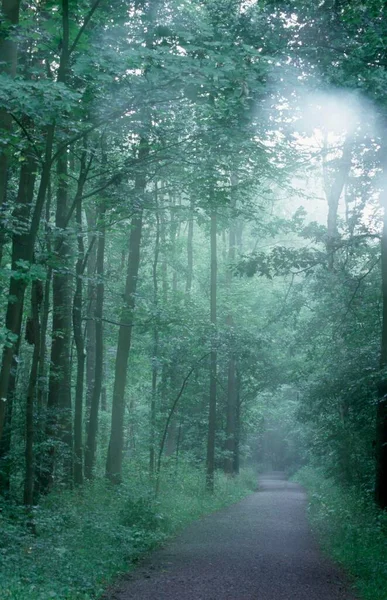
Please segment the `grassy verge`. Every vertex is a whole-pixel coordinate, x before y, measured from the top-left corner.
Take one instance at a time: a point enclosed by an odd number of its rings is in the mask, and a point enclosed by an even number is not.
[[[203,488],[204,474],[186,466],[177,478],[172,474],[165,473],[159,497],[155,500],[147,478],[140,469],[132,468],[127,480],[131,483],[112,488],[101,479],[78,490],[53,493],[34,509],[33,520],[35,531],[31,532],[24,510],[19,507],[3,506],[0,515],[0,600],[89,600],[98,597],[110,581],[123,572],[127,572],[141,556],[162,542],[190,521],[237,501],[248,494],[257,482],[252,473],[244,472],[237,478],[230,479],[219,473],[216,480],[216,490],[213,496],[208,495]]]
[[[312,526],[318,534],[324,549],[336,561],[342,565],[348,574],[352,577],[361,596],[366,600],[387,600],[387,514],[377,509],[371,498],[358,489],[342,489],[333,480],[325,478],[322,472],[308,467],[303,469],[296,474],[295,479],[306,487],[309,499],[309,515]]]

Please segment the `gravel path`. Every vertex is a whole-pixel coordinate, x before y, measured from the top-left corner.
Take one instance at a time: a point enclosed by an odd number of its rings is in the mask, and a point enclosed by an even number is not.
[[[305,494],[298,485],[286,481],[282,475],[274,473],[261,478],[259,492],[253,494],[237,504],[195,522],[165,547],[155,552],[134,572],[106,595],[106,600],[355,600],[339,570],[332,563],[322,556],[309,530],[305,513],[306,503]]]

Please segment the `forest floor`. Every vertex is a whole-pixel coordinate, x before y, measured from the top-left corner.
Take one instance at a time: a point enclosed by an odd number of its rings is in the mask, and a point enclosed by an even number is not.
[[[103,596],[104,600],[306,600],[355,600],[348,582],[338,568],[322,554],[309,528],[306,515],[306,496],[300,485],[288,481],[281,473],[272,473],[261,477],[258,492],[252,494],[237,504],[195,522],[164,547],[154,552],[133,571]]]

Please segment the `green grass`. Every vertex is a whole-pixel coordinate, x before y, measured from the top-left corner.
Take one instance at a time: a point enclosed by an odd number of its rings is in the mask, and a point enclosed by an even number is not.
[[[344,489],[339,486],[331,479],[326,478],[321,471],[307,467],[298,472],[294,478],[307,489],[309,500],[309,515],[312,527],[317,532],[324,550],[343,567],[353,580],[360,596],[366,600],[387,600],[387,513],[377,509],[370,496],[356,488]]]
[[[3,505],[0,514],[0,600],[47,600],[51,598],[65,600],[88,600],[98,597],[114,578],[131,569],[142,555],[163,542],[190,521],[237,501],[248,494],[255,487],[256,479],[250,472],[243,472],[238,478],[230,479],[219,473],[216,479],[216,492],[211,496],[204,491],[204,474],[185,465],[177,478],[171,473],[164,474],[158,499],[154,498],[148,479],[140,469],[133,467],[127,475],[128,483],[112,488],[101,479],[74,491],[57,491],[45,498],[41,505],[34,509],[33,520],[36,532],[31,533],[23,507]]]

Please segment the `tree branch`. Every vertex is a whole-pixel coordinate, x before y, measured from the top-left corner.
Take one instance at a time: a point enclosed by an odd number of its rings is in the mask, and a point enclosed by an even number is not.
[[[95,0],[95,1],[91,8],[89,12],[86,16],[84,21],[83,24],[79,30],[77,35],[69,50],[69,54],[70,56],[75,49],[88,24],[101,1],[102,0]]]
[[[211,352],[207,352],[193,365],[183,381],[180,389],[173,403],[168,415],[163,434],[158,455],[157,465],[157,469],[156,496],[159,489],[159,475],[160,473],[162,456],[170,422],[173,415],[176,409],[178,403],[184,391],[190,377],[196,367],[201,361],[210,356]]]

